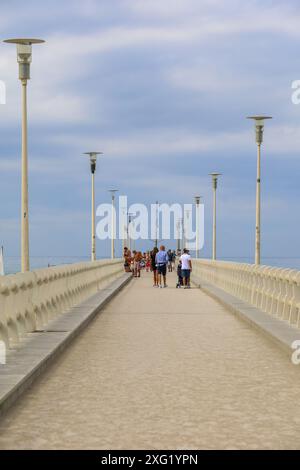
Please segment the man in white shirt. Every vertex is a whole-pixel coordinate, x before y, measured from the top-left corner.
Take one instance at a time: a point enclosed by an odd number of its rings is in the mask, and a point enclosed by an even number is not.
[[[192,270],[192,264],[191,257],[187,249],[184,249],[183,254],[180,258],[182,265],[181,271],[185,288],[185,289],[189,289],[190,287],[190,274]]]

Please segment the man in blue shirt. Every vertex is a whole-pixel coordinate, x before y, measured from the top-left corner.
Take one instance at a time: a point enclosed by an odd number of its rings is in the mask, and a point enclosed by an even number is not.
[[[166,275],[168,260],[168,255],[166,251],[165,250],[165,246],[161,245],[159,252],[156,255],[156,260],[155,258],[157,268],[159,283],[159,287],[162,288],[162,277],[163,275],[164,287],[164,288],[167,287],[166,282]]]

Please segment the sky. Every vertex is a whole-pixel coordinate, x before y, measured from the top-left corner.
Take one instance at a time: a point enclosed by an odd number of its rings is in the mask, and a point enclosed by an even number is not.
[[[274,117],[266,123],[262,153],[262,257],[290,258],[290,266],[300,259],[299,239],[300,219],[298,211],[300,163],[300,106],[292,102],[292,82],[300,79],[300,3],[293,0],[278,1],[264,0],[136,0],[36,1],[2,0],[0,21],[2,38],[19,37],[45,38],[45,44],[34,46],[28,94],[30,233],[31,257],[90,256],[90,177],[88,161],[83,152],[97,150],[104,152],[98,163],[96,178],[96,203],[110,202],[109,188],[115,188],[128,197],[129,203],[191,203],[195,195],[203,195],[205,207],[205,243],[202,256],[211,257],[212,207],[212,191],[209,173],[215,171],[222,173],[218,188],[218,257],[225,258],[254,257],[256,162],[256,149],[253,125],[245,116],[263,113]],[[0,78],[6,85],[6,104],[0,104],[0,243],[4,246],[7,257],[18,257],[20,253],[20,208],[21,92],[14,46],[2,43],[0,47]],[[109,243],[97,241],[98,256],[109,256]]]

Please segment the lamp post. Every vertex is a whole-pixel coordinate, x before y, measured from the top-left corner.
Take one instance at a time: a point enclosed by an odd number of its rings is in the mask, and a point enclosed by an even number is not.
[[[159,231],[159,203],[160,202],[156,201],[156,232],[155,247],[158,248]]]
[[[103,154],[102,152],[85,152],[84,154],[89,156],[90,160],[91,170],[92,189],[91,194],[91,260],[92,262],[96,260],[96,246],[95,223],[95,179],[94,179],[96,168],[97,156]]]
[[[184,218],[184,210],[183,212],[183,217],[181,219],[182,236],[181,244],[182,244],[181,250],[183,254],[183,251],[185,247],[185,226],[184,221],[185,223]]]
[[[177,229],[177,252],[179,252],[180,248],[180,233],[181,223],[179,218],[177,221],[176,227]]]
[[[132,213],[128,213],[128,218],[127,233],[129,248],[130,252],[133,247],[133,243],[131,243],[131,225],[133,218],[134,214]]]
[[[200,258],[199,257],[199,247],[198,249],[199,243],[199,208],[201,200],[201,196],[195,196],[196,212],[196,259]]]
[[[114,259],[115,255],[115,193],[119,191],[116,189],[112,189],[108,191],[111,193],[112,203],[112,207],[111,226],[111,259]]]
[[[216,195],[218,177],[222,175],[218,173],[211,173],[212,178],[213,196],[213,240],[212,255],[212,259],[216,261],[216,225],[217,221],[216,220],[217,214]]]
[[[258,116],[250,116],[246,118],[254,120],[255,128],[256,139],[257,149],[257,169],[256,192],[256,223],[255,246],[255,264],[259,265],[261,256],[261,147],[263,140],[264,120],[273,118],[269,116],[256,115]]]
[[[189,244],[190,230],[190,210],[189,208],[185,208],[184,213],[184,239],[185,245],[187,245]],[[186,248],[188,248],[188,246],[184,246],[183,249]]]
[[[46,41],[39,39],[8,39],[3,42],[14,44],[17,46],[17,60],[19,64],[19,79],[21,80],[22,88],[22,168],[21,177],[22,181],[21,198],[21,271],[25,272],[30,270],[29,251],[29,240],[28,187],[28,159],[27,142],[28,138],[27,127],[27,82],[30,78],[30,64],[32,60],[32,44],[39,44]]]
[[[154,212],[153,209],[154,204],[152,205],[151,206],[151,236],[152,236],[156,237],[150,240],[153,242],[154,242],[154,246],[157,248],[158,248],[158,244],[160,240],[159,237],[159,230],[160,232],[159,223],[159,216],[160,206],[159,201],[156,201],[155,204],[155,216],[153,213]],[[154,215],[155,217],[155,230],[153,230],[152,225],[152,220],[154,220]]]
[[[127,221],[126,208],[123,207],[122,210],[123,219],[122,224],[122,253],[124,253],[124,249],[126,245],[127,246],[128,239],[127,230]],[[126,235],[126,239],[125,237]]]

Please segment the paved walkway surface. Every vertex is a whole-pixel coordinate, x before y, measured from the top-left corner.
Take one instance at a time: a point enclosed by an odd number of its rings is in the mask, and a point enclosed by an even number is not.
[[[299,404],[300,368],[292,365],[288,358],[274,345],[261,335],[233,316],[215,301],[196,288],[189,290],[175,290],[175,275],[169,276],[169,289],[153,289],[150,276],[145,273],[141,279],[134,279],[104,310],[99,316],[3,419],[0,425],[0,449],[7,449],[199,449],[206,448],[241,449],[300,448],[300,409]]]

